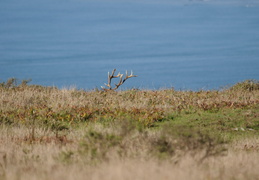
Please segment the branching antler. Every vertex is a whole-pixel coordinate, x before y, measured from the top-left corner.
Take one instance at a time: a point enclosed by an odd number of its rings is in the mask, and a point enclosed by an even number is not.
[[[108,73],[108,84],[105,83],[105,86],[109,87],[107,88],[103,87],[102,85],[101,88],[106,91],[111,90],[115,90],[119,88],[119,86],[120,86],[128,79],[132,77],[137,77],[135,74],[134,76],[132,70],[130,75],[128,75],[128,71],[126,71],[125,75],[124,79],[123,77],[124,75],[122,74],[120,74],[120,72],[116,75],[114,75],[116,70],[117,69],[114,69],[111,74],[111,76],[109,71]],[[111,80],[114,78],[118,78],[119,77],[120,79],[117,85],[116,83],[115,85],[116,86],[112,88],[111,84]]]

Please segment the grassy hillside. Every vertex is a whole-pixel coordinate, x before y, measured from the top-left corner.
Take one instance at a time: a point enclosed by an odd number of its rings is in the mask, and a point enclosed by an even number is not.
[[[54,87],[45,87],[34,85],[27,85],[26,81],[17,84],[14,78],[0,84],[0,179],[86,179],[137,179],[255,179],[259,177],[258,167],[259,135],[259,81],[249,80],[225,89],[212,91],[177,91],[173,89],[157,90],[140,90],[136,89],[121,91],[102,91],[98,90],[86,91],[74,89],[58,89]]]

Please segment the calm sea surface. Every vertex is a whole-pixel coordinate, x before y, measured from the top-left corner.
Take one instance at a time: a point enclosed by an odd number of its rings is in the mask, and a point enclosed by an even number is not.
[[[32,84],[36,84],[63,87],[76,87],[80,89],[87,89],[100,88],[107,80],[107,72],[115,68],[122,73],[126,70],[132,70],[138,77],[127,80],[122,87],[127,88],[157,89],[175,87],[175,89],[195,90],[206,89],[215,89],[247,79],[259,79],[259,2],[255,0],[212,0],[206,1],[160,0],[45,0],[0,0],[0,81],[5,81],[9,78],[14,77],[21,79],[32,79]]]

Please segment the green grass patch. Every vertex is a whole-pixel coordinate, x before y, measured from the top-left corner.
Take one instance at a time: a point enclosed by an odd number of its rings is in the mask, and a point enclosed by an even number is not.
[[[257,106],[252,108],[228,109],[223,109],[216,111],[200,111],[193,113],[172,113],[166,118],[164,122],[155,124],[158,126],[180,126],[188,128],[192,128],[193,127],[198,128],[203,131],[207,131],[216,132],[221,135],[225,137],[230,137],[228,138],[233,139],[251,136],[258,136],[259,124],[259,110],[258,112],[259,107]]]

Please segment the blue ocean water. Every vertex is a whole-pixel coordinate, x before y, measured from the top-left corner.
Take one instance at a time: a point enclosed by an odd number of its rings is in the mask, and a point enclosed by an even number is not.
[[[259,79],[259,2],[255,0],[209,0],[205,1],[191,0],[91,0],[0,0],[0,82],[12,77],[20,79],[32,79],[32,84],[63,87],[76,87],[80,89],[89,89],[98,88],[107,82],[107,73],[115,68],[123,74],[126,70],[132,70],[139,77],[128,79],[121,88],[132,88],[151,89],[170,88],[190,90],[215,89],[248,79]]]

